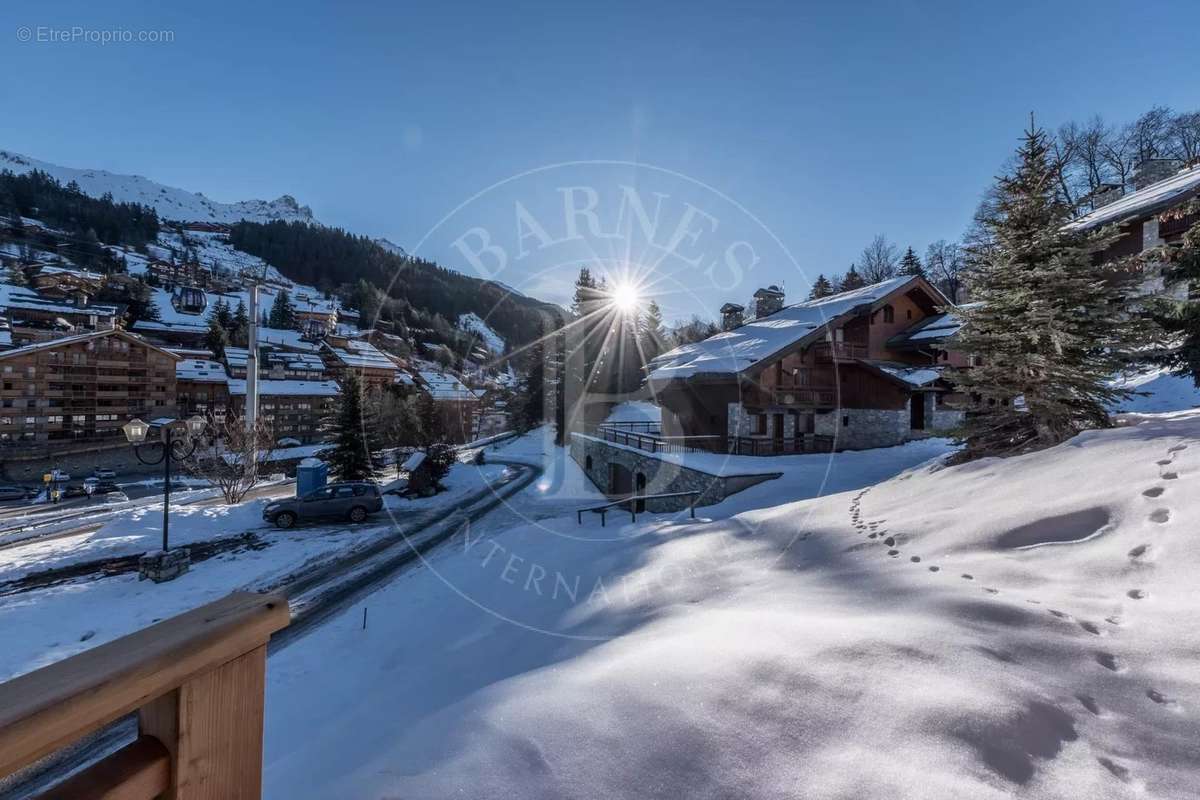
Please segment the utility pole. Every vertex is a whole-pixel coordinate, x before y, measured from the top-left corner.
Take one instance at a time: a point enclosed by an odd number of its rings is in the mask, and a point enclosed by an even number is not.
[[[256,424],[258,413],[258,338],[257,334],[258,320],[258,313],[259,285],[256,280],[249,289],[249,315],[247,371],[245,409],[245,419],[247,431],[251,437],[255,437]],[[257,460],[257,451],[254,447],[248,455]]]

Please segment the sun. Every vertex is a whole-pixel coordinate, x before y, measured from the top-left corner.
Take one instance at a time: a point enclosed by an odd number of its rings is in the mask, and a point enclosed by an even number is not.
[[[626,313],[635,311],[641,303],[641,296],[637,287],[631,283],[622,282],[614,285],[610,292],[610,302],[619,312]]]

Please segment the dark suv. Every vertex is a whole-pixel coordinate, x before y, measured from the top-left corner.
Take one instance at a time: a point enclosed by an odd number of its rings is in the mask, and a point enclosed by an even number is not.
[[[301,497],[270,502],[263,510],[263,519],[283,529],[290,528],[298,522],[319,519],[347,519],[354,523],[362,523],[369,514],[382,511],[383,503],[378,487],[371,482],[343,482],[328,485]]]

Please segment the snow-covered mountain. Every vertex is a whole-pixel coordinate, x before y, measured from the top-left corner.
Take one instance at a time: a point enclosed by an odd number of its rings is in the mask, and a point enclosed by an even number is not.
[[[230,224],[243,219],[256,222],[266,222],[276,220],[314,222],[311,208],[301,205],[289,194],[271,201],[251,200],[229,203],[214,201],[201,194],[163,185],[142,176],[117,174],[102,170],[82,169],[61,166],[0,149],[0,169],[19,174],[37,170],[47,173],[64,184],[74,181],[86,195],[99,197],[109,192],[116,201],[137,203],[153,207],[162,219],[181,221],[198,221]]]
[[[403,247],[392,242],[386,238],[381,237],[374,240],[375,243],[385,250],[399,256],[406,257],[409,255]]]

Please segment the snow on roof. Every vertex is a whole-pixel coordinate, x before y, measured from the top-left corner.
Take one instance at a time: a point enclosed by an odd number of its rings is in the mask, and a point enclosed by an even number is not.
[[[73,335],[27,345],[22,347],[0,352],[0,359],[23,355],[108,336],[115,336],[167,355],[176,360],[182,358],[176,354],[148,342],[142,338],[119,329],[109,329],[111,330],[96,331]]]
[[[1200,165],[1182,170],[1177,174],[1142,188],[1077,219],[1064,226],[1065,230],[1086,230],[1107,223],[1120,221],[1131,217],[1149,214],[1169,206],[1182,199],[1190,192],[1200,189]]]
[[[478,396],[470,389],[460,382],[458,378],[450,374],[429,370],[423,370],[418,373],[425,384],[430,395],[436,400],[477,400]]]
[[[325,344],[328,348],[345,366],[358,368],[397,369],[397,365],[384,353],[366,341],[353,340],[348,342],[346,348],[340,348]]]
[[[176,364],[176,380],[187,380],[201,382],[225,382],[227,378],[224,366],[219,362],[206,359],[186,358]]]
[[[34,310],[59,314],[84,314],[105,317],[115,316],[117,310],[116,306],[104,304],[78,306],[55,299],[45,298],[31,290],[9,284],[0,284],[0,304],[7,308]]]
[[[914,387],[924,386],[940,378],[942,373],[942,367],[916,367],[908,365],[886,362],[872,361],[871,364],[877,369]]]
[[[274,380],[260,379],[258,383],[259,396],[321,396],[331,397],[340,394],[340,386],[334,381]],[[230,395],[241,396],[246,394],[246,381],[242,379],[227,378]]]
[[[50,265],[45,265],[40,268],[37,274],[42,275],[65,274],[96,282],[100,282],[104,280],[104,275],[100,273],[81,269]]]
[[[306,341],[302,338],[302,334],[296,330],[259,327],[257,332],[259,344],[271,344],[289,348],[299,351],[317,353],[321,345],[317,342]]]
[[[206,333],[208,329],[207,325],[202,323],[192,324],[177,322],[166,322],[146,320],[140,320],[132,326],[132,330],[139,330],[161,332],[180,332],[198,334]]]
[[[887,342],[887,347],[901,347],[905,345],[918,344],[931,345],[945,340],[957,334],[964,324],[960,316],[951,311],[927,317],[908,329],[890,338]]]
[[[658,357],[651,362],[651,380],[666,380],[689,377],[703,373],[738,373],[821,329],[830,321],[860,306],[873,304],[918,278],[911,276],[899,276],[866,287],[792,305],[766,317],[752,320],[732,330],[722,332],[702,341],[681,346]]]

